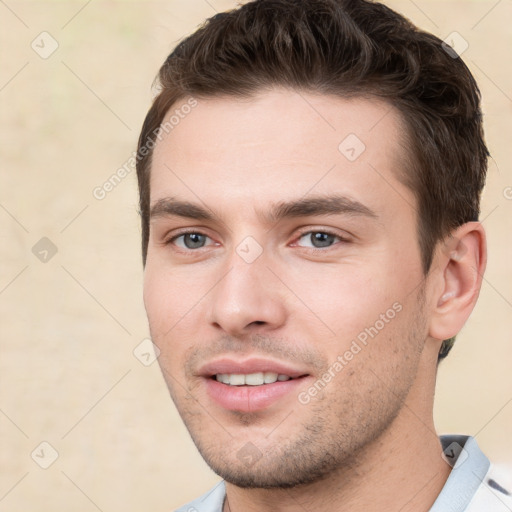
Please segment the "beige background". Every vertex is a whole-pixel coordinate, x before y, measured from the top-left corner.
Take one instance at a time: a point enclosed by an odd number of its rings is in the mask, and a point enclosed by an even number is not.
[[[93,189],[103,184],[131,155],[151,97],[151,80],[177,40],[195,29],[204,18],[236,5],[235,1],[198,0],[155,2],[84,1],[34,2],[0,1],[0,107],[1,123],[0,230],[1,242],[0,294],[1,375],[0,400],[0,509],[6,512],[44,511],[105,512],[168,511],[199,494],[218,480],[196,452],[170,400],[157,365],[144,366],[132,352],[148,333],[141,295],[142,278],[135,173],[131,173],[101,201],[94,198]],[[490,457],[500,463],[512,462],[512,348],[509,322],[512,311],[511,261],[512,203],[511,145],[512,75],[510,68],[512,1],[467,1],[395,0],[387,3],[443,39],[455,30],[470,44],[463,57],[474,73],[483,91],[487,140],[493,155],[482,209],[489,240],[490,260],[478,306],[458,339],[456,347],[440,370],[435,414],[439,431],[473,434]],[[43,237],[49,238],[59,251],[44,263],[31,250]],[[48,51],[51,41],[42,32],[47,31],[58,43],[58,49],[45,60],[31,48],[32,40],[39,52]],[[46,441],[60,454],[48,470],[38,466],[52,460]]]

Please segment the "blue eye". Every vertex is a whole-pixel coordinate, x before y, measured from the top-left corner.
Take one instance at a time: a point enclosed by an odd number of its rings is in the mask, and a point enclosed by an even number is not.
[[[185,233],[177,236],[170,241],[174,243],[179,247],[183,249],[196,249],[204,247],[206,244],[206,240],[210,238],[200,233],[192,232],[190,233]]]
[[[317,231],[313,231],[302,234],[299,240],[304,240],[309,241],[309,244],[304,245],[298,244],[305,247],[322,248],[329,247],[334,244],[338,240],[342,239],[338,236],[327,232]]]

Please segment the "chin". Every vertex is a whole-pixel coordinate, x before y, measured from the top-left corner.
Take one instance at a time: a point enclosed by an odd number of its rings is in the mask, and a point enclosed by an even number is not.
[[[240,488],[286,489],[307,485],[328,478],[340,463],[329,452],[314,455],[308,449],[288,451],[276,448],[266,451],[273,456],[262,456],[244,459],[244,454],[240,455],[244,448],[241,448],[230,461],[217,454],[209,453],[200,450],[205,461],[214,472],[226,481]]]

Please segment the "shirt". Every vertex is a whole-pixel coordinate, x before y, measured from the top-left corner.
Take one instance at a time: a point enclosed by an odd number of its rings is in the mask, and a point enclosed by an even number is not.
[[[440,439],[445,459],[453,467],[441,492],[434,503],[429,512],[512,512],[512,494],[500,481],[497,468],[493,466],[479,448],[475,439],[471,436],[453,435],[442,435]],[[211,490],[199,498],[180,508],[174,512],[221,512],[226,492],[224,482],[222,481]]]

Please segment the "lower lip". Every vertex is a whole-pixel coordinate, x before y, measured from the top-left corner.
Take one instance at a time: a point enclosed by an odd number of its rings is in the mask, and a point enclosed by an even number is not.
[[[297,390],[298,387],[304,384],[305,377],[293,379],[286,381],[277,381],[271,384],[266,384],[259,386],[232,386],[221,383],[211,378],[206,379],[207,392],[211,399],[222,407],[228,410],[244,412],[253,412],[262,410],[272,405],[285,396]]]

